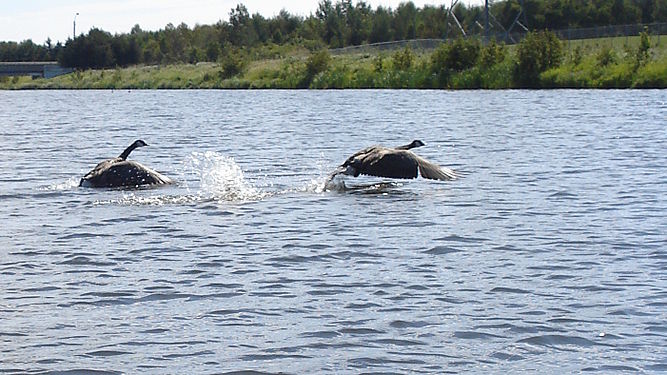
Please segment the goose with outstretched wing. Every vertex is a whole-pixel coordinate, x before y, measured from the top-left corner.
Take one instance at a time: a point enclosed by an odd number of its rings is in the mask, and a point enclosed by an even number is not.
[[[102,161],[98,164],[80,180],[79,187],[109,188],[120,187],[138,187],[144,185],[160,185],[171,184],[174,182],[170,178],[165,176],[154,170],[134,161],[128,161],[127,158],[134,149],[140,147],[149,146],[142,140],[136,140],[117,157]]]
[[[377,145],[366,148],[352,155],[339,167],[331,174],[330,179],[339,174],[350,175],[356,177],[360,175],[365,175],[390,178],[408,179],[412,179],[416,178],[420,175],[424,178],[436,180],[449,180],[456,179],[457,175],[452,169],[438,166],[415,154],[411,149],[425,145],[421,140],[415,140],[409,144],[392,148]]]

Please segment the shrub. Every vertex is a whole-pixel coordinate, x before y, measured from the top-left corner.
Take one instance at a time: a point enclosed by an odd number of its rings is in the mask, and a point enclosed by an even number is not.
[[[640,43],[636,52],[635,70],[636,69],[644,65],[648,60],[650,55],[649,52],[651,47],[649,37],[647,31],[640,32]]]
[[[393,66],[395,70],[404,71],[410,69],[414,61],[415,57],[412,51],[408,45],[402,50],[396,51],[392,57]]]
[[[331,69],[324,71],[312,80],[310,87],[314,88],[329,89],[339,89],[352,87],[352,72],[345,66],[338,66]]]
[[[480,56],[480,63],[483,68],[489,68],[503,61],[504,61],[506,53],[505,44],[497,44],[494,39],[485,46],[481,49]]]
[[[476,65],[480,54],[480,43],[478,39],[465,39],[459,38],[449,46],[446,65],[451,69],[458,72],[469,69]]]
[[[373,60],[373,71],[379,73],[383,71],[383,67],[384,59],[382,55],[380,54],[378,54]]]
[[[592,78],[588,71],[582,70],[574,71],[568,67],[562,65],[561,67],[549,69],[540,75],[540,80],[545,87],[556,88],[577,88],[594,87],[593,85]]]
[[[467,70],[451,77],[451,82],[450,87],[454,89],[480,89],[482,86],[482,71],[479,67],[475,67],[477,68]]]
[[[271,87],[280,88],[303,88],[306,81],[306,71],[305,64],[299,59],[292,57],[282,60],[280,69],[278,71],[279,73]]]
[[[663,61],[659,62],[654,62],[641,67],[637,72],[633,87],[642,88],[663,88],[667,87],[667,61]]]
[[[480,79],[479,77],[480,88],[487,89],[513,88],[512,79],[513,60],[506,58],[502,61],[488,68],[478,67],[471,69],[471,71],[480,70]]]
[[[372,88],[376,87],[376,81],[383,71],[378,71],[374,70],[378,67],[362,67],[354,72],[353,80],[354,88]]]
[[[562,48],[562,44],[555,34],[549,31],[542,31],[538,32],[529,32],[521,41],[517,47],[517,64],[514,73],[515,80],[520,86],[529,87],[535,87],[539,85],[539,74],[551,68],[558,67],[562,60],[563,55]]]
[[[246,63],[242,57],[238,53],[232,52],[223,56],[221,60],[221,69],[218,74],[219,74],[220,79],[228,79],[243,73]]]
[[[306,64],[306,71],[311,80],[315,75],[316,75],[327,70],[331,61],[331,57],[329,53],[325,48],[319,51],[311,54],[308,58]]]
[[[583,57],[583,51],[580,45],[577,45],[574,49],[571,55],[571,61],[574,66],[581,64]]]
[[[327,48],[327,45],[322,40],[316,39],[306,39],[298,38],[291,42],[295,45],[299,45],[305,47],[308,51],[315,52]]]
[[[479,60],[481,45],[478,39],[464,39],[460,38],[452,43],[439,46],[431,55],[431,73],[434,74],[437,81],[435,87],[445,87],[449,85],[452,73],[465,71],[475,66]],[[499,58],[495,54],[495,50],[489,53],[487,60]]]
[[[633,73],[632,67],[626,64],[620,64],[618,65],[612,65],[605,69],[602,75],[592,83],[597,87],[602,88],[622,88],[631,86]]]
[[[471,68],[476,65],[480,55],[480,42],[476,39],[467,39],[459,38],[450,44],[444,44],[437,48],[431,57],[432,69],[436,74],[444,71],[451,71],[460,72]]]
[[[617,57],[615,52],[612,48],[607,46],[602,48],[596,55],[596,60],[599,67],[604,67],[617,62]]]
[[[302,78],[296,86],[300,88],[305,88],[309,87],[315,77],[319,74],[328,70],[330,65],[331,59],[329,52],[325,49],[322,49],[318,51],[311,54],[308,58],[305,64],[305,73]]]

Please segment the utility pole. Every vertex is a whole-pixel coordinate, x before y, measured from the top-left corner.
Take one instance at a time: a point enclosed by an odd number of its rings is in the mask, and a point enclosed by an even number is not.
[[[76,16],[77,16],[80,14],[77,12],[74,17],[73,24],[73,41],[76,37]]]
[[[485,34],[486,42],[488,43],[490,39],[490,35],[489,18],[489,0],[485,0]]]

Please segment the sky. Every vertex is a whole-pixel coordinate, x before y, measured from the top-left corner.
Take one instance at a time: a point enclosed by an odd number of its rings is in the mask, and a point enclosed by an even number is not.
[[[228,21],[230,10],[243,3],[251,14],[258,13],[267,18],[275,17],[283,8],[293,15],[307,16],[316,11],[319,0],[0,0],[0,41],[12,41],[19,42],[30,39],[37,44],[43,44],[49,37],[54,44],[59,41],[63,43],[72,36],[75,21],[77,34],[87,33],[93,26],[112,33],[128,33],[134,25],[139,24],[143,30],[162,30],[169,22],[176,26],[184,22],[191,28],[197,24],[203,25],[216,23],[220,20]],[[380,5],[395,9],[403,0],[365,0],[374,9]],[[444,5],[449,6],[452,0],[412,0],[418,8],[427,5]],[[484,0],[459,0],[466,4],[481,4]]]

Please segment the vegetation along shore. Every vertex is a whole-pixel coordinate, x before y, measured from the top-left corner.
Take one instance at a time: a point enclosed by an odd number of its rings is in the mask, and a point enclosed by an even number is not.
[[[96,28],[56,46],[49,40],[41,47],[28,40],[20,43],[0,42],[0,61],[58,61],[61,65],[76,69],[73,73],[49,79],[25,77],[0,77],[0,89],[114,89],[277,88],[283,89],[372,88],[484,89],[529,88],[667,88],[667,35],[662,35],[667,15],[667,0],[641,1],[593,0],[574,2],[564,0],[524,1],[525,9],[516,10],[515,0],[494,2],[494,20],[499,25],[519,19],[532,30],[513,37],[509,32],[489,34],[480,29],[481,7],[457,5],[454,9],[433,6],[415,7],[412,2],[403,3],[396,9],[379,7],[374,10],[363,2],[322,0],[315,15],[306,18],[293,16],[284,11],[274,18],[266,19],[258,14],[251,15],[241,3],[229,13],[229,21],[190,28],[184,24],[153,32],[143,31],[137,24],[129,34],[112,35]],[[568,27],[589,27],[648,22],[658,23],[661,27],[616,37],[562,40],[563,33],[550,32]],[[454,16],[459,25],[452,27]]]

